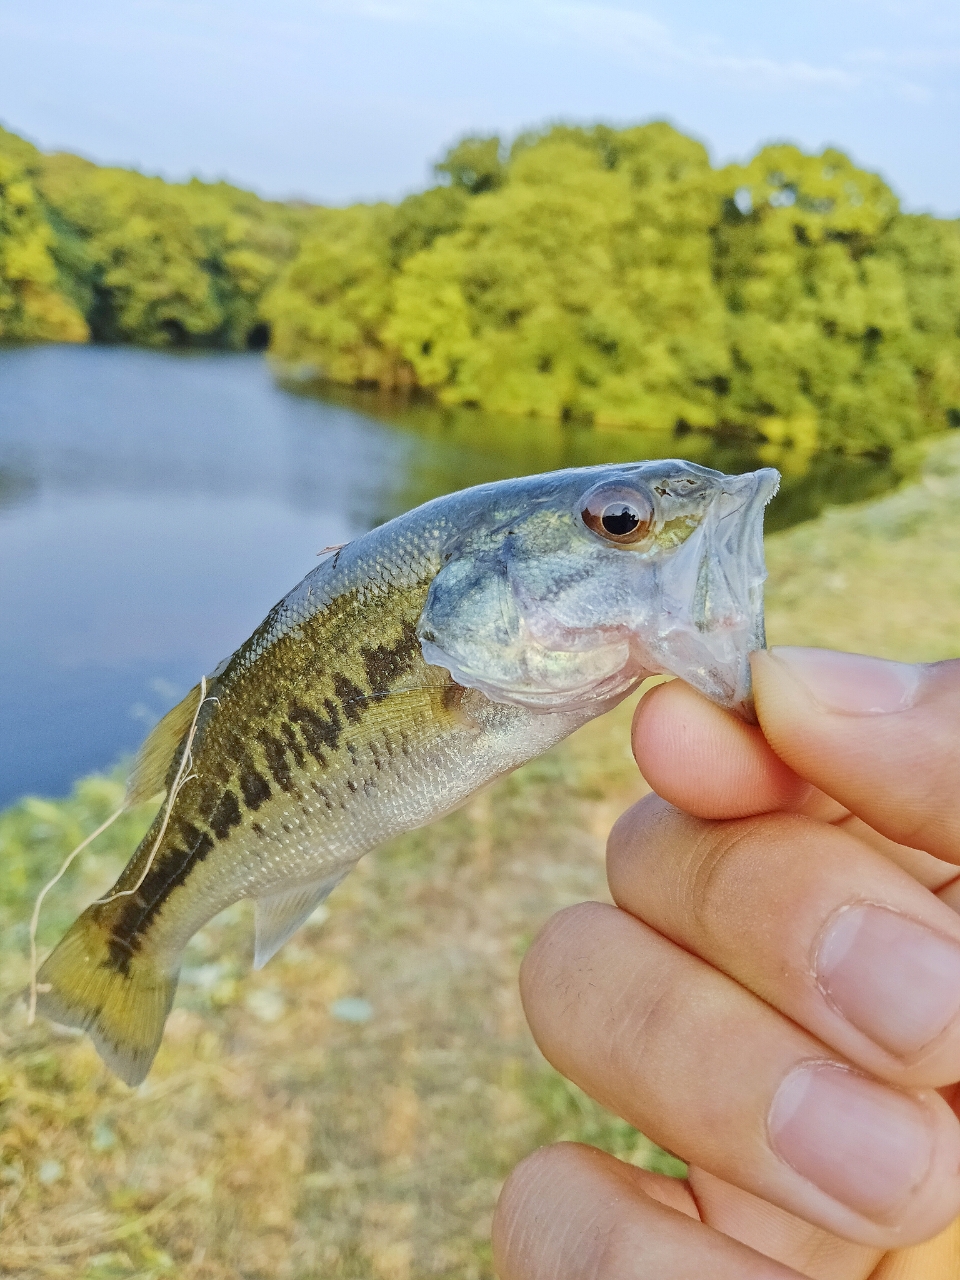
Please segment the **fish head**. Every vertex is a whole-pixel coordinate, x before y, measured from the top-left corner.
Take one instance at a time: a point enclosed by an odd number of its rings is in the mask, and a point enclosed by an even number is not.
[[[446,668],[459,684],[482,691],[490,699],[546,712],[592,709],[596,713],[620,699],[646,677],[663,672],[678,676],[719,704],[753,719],[748,654],[764,645],[762,585],[765,577],[762,537],[763,508],[777,490],[779,474],[770,468],[731,476],[680,459],[596,467],[559,472],[466,493],[460,513],[445,522],[444,563],[431,585],[417,631],[426,662]]]

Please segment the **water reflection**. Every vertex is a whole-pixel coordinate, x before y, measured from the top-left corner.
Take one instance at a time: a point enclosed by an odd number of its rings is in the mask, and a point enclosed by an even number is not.
[[[350,495],[359,503],[355,524],[365,528],[367,503],[403,471],[410,444],[397,432],[360,419],[354,410],[319,404],[278,391],[261,358],[242,355],[169,355],[123,348],[43,347],[0,353],[0,505],[56,493],[94,499],[101,495],[205,495],[217,501],[254,493],[306,512],[342,507],[335,495]]]
[[[416,445],[409,454],[404,486],[391,495],[396,505],[388,510],[391,516],[438,495],[467,485],[566,467],[666,457],[681,457],[731,473],[768,465],[779,466],[784,473],[782,488],[767,514],[766,527],[772,531],[812,518],[829,505],[858,501],[882,492],[903,478],[900,459],[847,458],[822,454],[798,461],[786,450],[781,457],[770,454],[752,442],[719,439],[710,434],[692,431],[680,436],[658,431],[604,430],[487,413],[461,408],[445,410],[428,403],[401,401],[373,392],[357,392],[327,387],[319,391],[299,390],[299,394],[348,407],[415,435]]]
[[[76,777],[134,749],[157,716],[247,636],[273,604],[316,563],[316,553],[429,498],[470,484],[565,466],[682,454],[710,465],[738,471],[758,462],[751,452],[692,434],[681,440],[645,432],[605,433],[466,411],[442,412],[421,404],[394,405],[369,394],[318,398],[277,388],[261,356],[213,354],[178,356],[120,348],[41,347],[0,353],[0,804],[28,791],[62,794]],[[876,465],[815,460],[807,476],[788,479],[770,514],[774,528],[812,514],[825,502],[868,493],[890,483],[890,471]]]

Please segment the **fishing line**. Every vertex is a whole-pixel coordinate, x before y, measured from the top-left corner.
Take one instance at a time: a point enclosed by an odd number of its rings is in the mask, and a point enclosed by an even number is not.
[[[46,894],[59,882],[77,855],[110,826],[123,812],[126,806],[125,800],[118,809],[80,843],[65,859],[56,875],[44,885],[36,898],[30,923],[30,993],[28,1013],[28,1025],[34,1025],[38,990],[37,981],[37,949],[36,938],[41,907]]]
[[[220,703],[218,698],[206,699],[206,677],[202,677],[200,683],[200,699],[192,720],[178,769],[166,801],[161,826],[143,870],[136,884],[129,889],[116,892],[96,901],[94,905],[105,905],[123,896],[130,896],[138,892],[151,868],[167,828],[173,805],[180,791],[187,782],[199,775],[185,772],[192,767],[192,746],[196,732],[198,719],[203,705],[207,700]]]
[[[30,990],[27,1025],[33,1025],[36,1015],[37,998],[39,991],[37,980],[38,969],[37,934],[40,911],[46,895],[61,879],[76,857],[119,818],[127,806],[126,798],[118,809],[90,834],[67,856],[57,873],[40,891],[35,901],[30,923]],[[219,702],[218,698],[206,698],[206,677],[202,677],[200,683],[200,699],[192,720],[180,764],[166,802],[162,824],[140,879],[132,889],[121,891],[96,901],[95,905],[103,905],[120,897],[136,893],[142,885],[152,865],[167,827],[174,800],[182,788],[195,774],[184,775],[187,769],[192,766],[192,747],[201,708],[206,700]]]

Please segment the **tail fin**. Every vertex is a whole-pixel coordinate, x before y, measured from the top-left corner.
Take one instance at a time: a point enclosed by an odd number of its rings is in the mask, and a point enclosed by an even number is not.
[[[138,1085],[146,1076],[157,1052],[176,989],[178,974],[164,971],[143,950],[123,955],[119,961],[110,948],[110,934],[95,903],[82,914],[42,966],[38,975],[38,1010],[54,1021],[86,1030],[105,1064],[130,1086]]]

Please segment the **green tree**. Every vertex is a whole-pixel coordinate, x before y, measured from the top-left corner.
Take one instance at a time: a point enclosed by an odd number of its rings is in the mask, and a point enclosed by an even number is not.
[[[878,249],[878,255],[890,264],[902,283],[909,323],[901,340],[902,358],[910,363],[914,373],[921,419],[929,428],[960,427],[960,220],[940,220],[926,215],[898,216]]]
[[[321,231],[291,266],[268,302],[278,337],[274,353],[335,380],[422,387],[445,403],[620,426],[718,430],[760,442],[771,459],[800,468],[815,448],[877,453],[960,419],[958,224],[902,215],[891,189],[835,149],[809,156],[789,145],[764,148],[749,164],[713,171],[701,146],[662,123],[631,129],[561,127],[520,137],[506,157],[499,138],[465,138],[436,168],[449,183],[400,204],[356,215],[364,228],[351,239]]]
[[[776,446],[793,446],[802,456],[817,446],[884,449],[923,430],[913,371],[906,353],[910,319],[903,278],[892,259],[879,251],[898,215],[897,199],[880,178],[857,169],[847,157],[832,149],[810,157],[790,145],[766,147],[745,167],[731,166],[719,175],[726,198],[716,234],[716,274],[730,314],[731,378],[722,411],[725,419],[740,429],[754,429]]]
[[[73,302],[58,288],[58,273],[52,250],[55,237],[36,191],[35,180],[40,164],[39,152],[20,139],[0,128],[0,341],[48,341],[83,342],[88,336],[87,325]]]
[[[468,136],[451,149],[441,161],[433,167],[440,178],[447,176],[455,189],[460,188],[473,195],[497,189],[504,184],[507,172],[503,157],[503,144],[498,136]]]
[[[38,181],[55,235],[53,252],[60,267],[64,290],[84,309],[96,340],[133,342],[148,346],[209,345],[242,348],[261,319],[259,301],[295,252],[304,226],[308,226],[313,213],[267,202],[222,183],[171,184],[128,171],[100,168],[73,155],[44,156]]]
[[[263,312],[272,324],[271,352],[289,369],[336,382],[389,387],[400,384],[396,353],[385,347],[380,337],[388,312],[393,281],[388,230],[391,214],[389,206],[355,207],[341,211],[329,211],[313,234],[305,239],[298,255],[264,301]]]
[[[902,214],[890,187],[833,148],[812,156],[786,144],[763,148],[748,164],[714,171],[702,146],[662,122],[624,130],[559,126],[522,135],[508,150],[498,136],[464,137],[435,167],[440,184],[397,203],[327,209],[265,201],[223,183],[174,184],[64,155],[48,156],[0,129],[0,340],[118,340],[155,346],[200,345],[240,348],[271,335],[270,350],[278,371],[353,385],[425,390],[444,404],[620,427],[717,431],[756,442],[773,462],[801,469],[814,449],[880,454],[923,433],[960,425],[960,222]]]
[[[396,389],[413,387],[416,377],[410,364],[385,332],[393,304],[396,274],[405,261],[459,227],[469,198],[460,187],[439,187],[409,197],[394,207],[384,204],[318,212],[310,235],[305,239],[297,257],[264,300],[262,310],[273,326],[272,354],[290,370],[304,370],[316,377],[362,386],[373,385]]]
[[[673,426],[680,419],[698,426],[715,426],[712,385],[726,372],[728,358],[723,342],[724,309],[712,281],[710,229],[717,204],[706,151],[665,124],[625,131],[555,128],[543,137],[521,138],[511,155],[506,182],[471,201],[462,229],[409,259],[396,282],[394,310],[384,334],[412,364],[419,381],[448,403],[477,403],[494,410],[588,419],[603,425]]]

